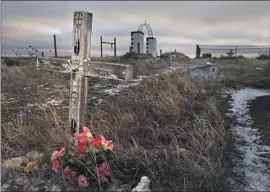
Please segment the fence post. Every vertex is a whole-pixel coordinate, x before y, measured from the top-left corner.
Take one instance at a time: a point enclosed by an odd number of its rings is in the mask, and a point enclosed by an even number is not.
[[[56,35],[54,35],[54,46],[55,54],[55,58],[57,58],[57,52],[56,39]]]
[[[101,59],[103,56],[103,48],[102,45],[103,47],[102,40],[102,36],[100,36],[100,40],[101,48]]]
[[[200,45],[196,44],[196,57],[197,59],[200,58],[200,51],[201,51],[199,46]]]
[[[116,59],[116,38],[114,38],[114,56]]]

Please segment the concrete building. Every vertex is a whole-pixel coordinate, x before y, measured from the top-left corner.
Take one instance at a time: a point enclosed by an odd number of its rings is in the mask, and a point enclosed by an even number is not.
[[[147,37],[146,40],[146,53],[148,53],[152,55],[154,57],[156,57],[157,51],[157,39],[153,37]]]
[[[135,31],[131,32],[131,41],[130,52],[143,53],[144,53],[144,33],[140,31]]]

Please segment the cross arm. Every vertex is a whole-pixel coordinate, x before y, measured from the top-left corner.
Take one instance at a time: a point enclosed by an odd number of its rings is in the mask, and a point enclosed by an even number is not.
[[[84,75],[87,76],[94,77],[98,77],[112,79],[116,79],[120,80],[122,79],[129,80],[133,79],[133,66],[124,64],[113,63],[101,62],[89,61],[84,63]]]
[[[83,74],[84,76],[93,77],[97,77],[110,79],[121,80],[129,80],[133,79],[133,66],[131,65],[121,64],[117,63],[101,62],[89,61],[85,60],[80,67],[83,67]],[[44,69],[44,70],[60,72],[64,70],[71,69],[73,69],[72,61],[68,59],[39,57],[38,59],[37,57],[37,69]]]
[[[37,64],[36,62],[37,69],[42,69],[54,71],[58,71],[59,72],[66,69],[70,68],[71,63],[69,59],[54,58],[46,57],[37,57]]]

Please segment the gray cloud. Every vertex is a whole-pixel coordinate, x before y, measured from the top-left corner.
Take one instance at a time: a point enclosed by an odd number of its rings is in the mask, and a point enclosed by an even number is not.
[[[175,1],[103,1],[75,1],[42,1],[44,2],[18,1],[14,2],[4,1],[2,4],[2,49],[6,49],[27,46],[31,44],[41,48],[53,48],[53,34],[57,34],[57,43],[59,48],[71,50],[72,20],[73,12],[79,10],[92,12],[94,15],[93,21],[92,48],[92,53],[98,53],[99,49],[99,36],[102,35],[106,41],[113,41],[113,37],[117,37],[118,53],[124,53],[128,51],[130,40],[130,32],[136,30],[141,23],[146,19],[153,29],[154,36],[158,38],[158,49],[169,50],[176,48],[187,54],[195,54],[195,43],[202,44],[270,44],[269,33],[270,35],[270,3],[266,1],[233,1],[229,2],[223,1],[199,2],[193,1],[189,2]],[[146,37],[147,35],[146,28],[144,30]]]

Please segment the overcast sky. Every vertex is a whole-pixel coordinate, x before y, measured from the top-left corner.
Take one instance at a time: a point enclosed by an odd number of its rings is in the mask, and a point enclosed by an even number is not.
[[[99,37],[102,34],[104,41],[112,41],[115,36],[117,39],[117,53],[122,54],[128,52],[130,43],[130,32],[137,30],[138,26],[146,21],[151,27],[155,38],[157,38],[158,48],[164,51],[170,51],[175,49],[188,55],[195,56],[195,44],[225,44],[266,45],[270,44],[270,3],[266,1],[240,1],[236,2],[232,1],[211,1],[207,2],[203,1],[199,2],[192,1],[188,2],[180,1],[93,1],[42,1],[38,2],[26,1],[2,1],[2,49],[23,48],[31,44],[39,48],[53,48],[53,34],[57,35],[57,45],[59,49],[66,50],[71,50],[72,23],[73,11],[85,11],[93,13],[92,55],[99,55],[100,46]],[[109,45],[104,45],[104,54],[111,55],[114,54]],[[147,31],[144,27],[145,39],[148,35]]]

